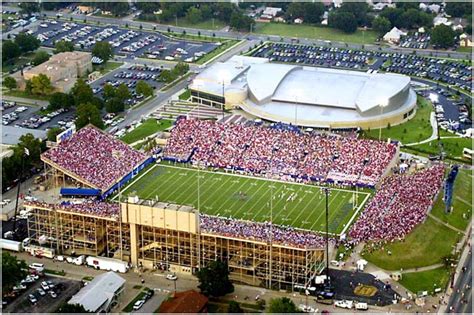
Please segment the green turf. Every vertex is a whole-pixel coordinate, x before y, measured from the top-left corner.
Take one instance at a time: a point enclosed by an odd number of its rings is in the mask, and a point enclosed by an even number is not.
[[[238,43],[238,41],[236,40],[227,40],[220,43],[222,43],[223,44],[217,47],[212,51],[206,54],[196,61],[197,64],[203,64],[218,55],[226,51]]]
[[[108,62],[104,65],[94,66],[94,70],[96,70],[100,71],[101,74],[105,74],[109,72],[114,70],[124,64],[121,62],[106,61]]]
[[[350,43],[365,44],[373,44],[377,37],[376,32],[369,30],[365,31],[359,30],[352,34],[347,34],[339,30],[333,28],[308,25],[300,25],[280,23],[257,23],[255,30],[256,33],[289,37],[295,37],[316,39]]]
[[[48,101],[49,100],[49,96],[41,95],[43,96],[37,95],[32,95],[25,91],[15,90],[11,90],[13,91],[8,91],[4,93],[4,95],[23,98],[30,99],[33,101],[38,100]]]
[[[191,91],[188,89],[187,88],[184,92],[179,95],[179,99],[182,100],[188,100],[191,96]]]
[[[169,120],[158,120],[151,118],[144,122],[138,127],[133,130],[122,137],[121,140],[129,144],[135,142],[153,134],[159,131],[162,131],[170,127],[174,123]]]
[[[250,177],[234,176],[220,172],[200,171],[200,212],[212,215],[218,215],[262,222],[270,219],[271,207],[273,207],[273,221],[277,224],[289,225],[299,228],[317,231],[325,231],[325,201],[324,194],[319,187],[272,181]],[[153,199],[157,197],[162,201],[197,207],[198,195],[198,171],[194,169],[162,164],[154,168],[139,180],[126,188],[123,193],[136,193],[141,199]],[[354,214],[353,203],[352,205],[354,191],[334,189],[331,194],[329,200],[330,215],[329,220],[329,232],[334,233],[341,233],[347,223]],[[366,201],[368,193],[359,191],[358,205]],[[293,201],[286,201],[291,193],[297,193],[297,198]]]
[[[452,247],[461,237],[458,233],[431,218],[428,217],[424,223],[418,226],[402,241],[395,242],[387,245],[380,249],[370,252],[370,245],[367,245],[364,251],[363,257],[381,268],[388,270],[396,270],[414,268],[428,266],[442,262],[442,258],[451,253]]]
[[[403,286],[415,294],[421,291],[427,291],[431,293],[433,292],[435,288],[445,288],[449,280],[449,271],[443,267],[426,271],[409,273],[404,273],[400,282]]]
[[[473,50],[472,47],[458,47],[456,50],[457,52],[472,53]]]
[[[442,190],[431,212],[435,216],[445,222],[458,229],[465,230],[470,221],[472,214],[472,186],[473,174],[472,170],[461,169],[459,172],[455,180],[452,207],[453,205],[453,212],[448,214],[445,213],[445,205],[442,199],[443,195],[443,191]]]
[[[418,97],[417,102],[418,105],[417,112],[413,118],[407,122],[396,126],[392,126],[389,128],[382,128],[381,138],[385,139],[389,138],[401,141],[404,144],[416,142],[429,138],[432,134],[432,128],[430,122],[430,114],[432,110],[432,106],[430,102],[422,97]],[[363,136],[374,139],[379,139],[379,128],[365,131]]]
[[[464,138],[456,137],[458,138],[439,139],[443,147],[443,151],[447,154],[448,157],[455,158],[462,158],[462,153],[464,148],[472,149],[473,147],[472,140],[469,138]],[[438,140],[433,140],[433,141],[419,145],[411,146],[411,149],[420,151],[425,153],[432,154],[439,154],[440,152],[439,144]]]
[[[199,29],[212,30],[219,30],[225,27],[227,25],[221,21],[217,19],[211,20],[213,19],[206,20],[196,23],[191,23],[185,18],[180,18],[179,17],[177,26],[179,27],[183,27]],[[176,24],[174,23],[171,25],[176,26]],[[175,22],[174,20],[172,21]]]

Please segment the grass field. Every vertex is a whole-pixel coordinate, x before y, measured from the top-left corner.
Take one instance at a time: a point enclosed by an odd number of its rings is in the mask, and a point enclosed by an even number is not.
[[[445,205],[442,198],[438,198],[433,208],[431,213],[438,218],[456,228],[463,230],[465,230],[472,216],[472,203],[473,199],[472,192],[473,171],[464,169],[459,171],[454,184],[454,189],[455,193],[452,200],[453,212],[449,214],[445,214]],[[443,192],[440,193],[441,197]]]
[[[222,42],[222,45],[219,46],[212,51],[210,53],[206,54],[198,60],[195,62],[198,64],[203,64],[208,61],[212,59],[216,56],[226,51],[238,43],[238,41],[236,40],[227,40]]]
[[[221,21],[217,19],[211,20],[213,19],[206,20],[196,23],[191,23],[185,18],[180,18],[179,17],[177,26],[180,27],[184,27],[200,29],[211,30],[219,30],[225,27],[226,25]],[[171,25],[176,26],[175,22]]]
[[[296,37],[316,39],[361,44],[373,44],[377,37],[376,32],[369,30],[365,31],[359,30],[352,34],[347,34],[334,28],[308,25],[301,25],[281,23],[257,23],[255,30],[256,33],[289,37]]]
[[[264,222],[270,219],[270,208],[273,207],[273,222],[277,224],[290,225],[299,228],[316,231],[325,231],[325,201],[324,194],[319,187],[280,182],[243,176],[236,176],[219,172],[201,171],[199,176],[200,184],[200,212],[212,215],[219,215],[241,219]],[[154,199],[158,197],[160,201],[164,201],[179,204],[197,206],[198,194],[198,171],[194,169],[163,164],[154,168],[122,191],[126,194],[135,192],[141,199]],[[355,192],[347,190],[333,189],[329,198],[329,233],[341,233],[356,213],[352,203]],[[364,205],[370,193],[360,191],[357,200],[357,205]],[[293,201],[287,201],[292,194],[297,194]]]
[[[389,138],[401,141],[404,144],[416,142],[429,138],[432,133],[432,128],[430,122],[430,114],[432,110],[432,106],[430,102],[422,97],[418,97],[417,102],[418,105],[417,112],[413,118],[407,122],[396,126],[392,126],[389,128],[382,128],[381,138],[385,139]],[[375,127],[375,129],[364,131],[364,136],[373,139],[378,139],[379,135],[379,129]]]
[[[400,282],[402,285],[415,294],[421,291],[433,292],[435,288],[445,288],[449,280],[449,271],[443,267],[439,268],[420,272],[404,273]]]
[[[462,158],[462,153],[464,148],[472,149],[473,147],[472,139],[468,138],[464,138],[456,137],[458,138],[440,139],[440,141],[443,147],[443,151],[447,154],[448,157],[453,158]],[[411,149],[434,155],[439,154],[439,144],[438,140],[433,140],[433,141],[426,143],[413,146],[410,147]]]
[[[143,122],[140,126],[136,128],[132,131],[124,135],[121,140],[128,144],[133,143],[144,138],[153,134],[159,131],[163,131],[171,126],[173,122],[169,120],[157,120],[152,118]]]
[[[363,255],[364,258],[381,268],[388,270],[396,270],[421,267],[433,265],[441,262],[443,258],[452,252],[452,246],[460,237],[455,231],[438,222],[431,218],[427,218],[425,222],[416,227],[403,241],[394,242],[387,245],[383,248]]]
[[[105,65],[102,65],[94,66],[94,70],[99,70],[102,75],[114,70],[124,64],[121,62],[107,61]]]

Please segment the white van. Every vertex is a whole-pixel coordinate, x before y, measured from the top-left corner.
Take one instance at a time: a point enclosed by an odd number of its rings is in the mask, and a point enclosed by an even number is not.
[[[368,306],[367,303],[366,303],[359,302],[355,304],[355,309],[358,310],[368,310]]]
[[[31,269],[38,270],[43,270],[44,268],[44,264],[38,263],[33,263],[29,265],[30,270]]]

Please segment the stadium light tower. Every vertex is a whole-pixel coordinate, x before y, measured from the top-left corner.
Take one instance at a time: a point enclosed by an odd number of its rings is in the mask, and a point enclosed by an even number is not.
[[[383,108],[387,106],[388,106],[388,100],[384,99],[379,102],[380,112],[380,116],[381,116],[383,112]],[[379,141],[381,140],[381,136],[382,122],[382,117],[380,117],[379,135]]]
[[[228,80],[230,76],[228,72],[229,71],[221,70],[218,74],[219,80],[222,84],[222,101],[223,99],[222,108],[222,118],[224,118],[224,117],[225,111],[224,113],[225,105],[225,84],[226,80]]]

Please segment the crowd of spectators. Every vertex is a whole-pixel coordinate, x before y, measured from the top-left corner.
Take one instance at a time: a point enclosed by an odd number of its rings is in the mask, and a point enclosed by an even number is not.
[[[255,125],[222,124],[217,122],[182,118],[178,120],[164,151],[165,158],[182,162],[190,162],[210,167],[232,169],[246,172],[256,175],[268,174],[282,178],[291,178],[298,181],[322,181],[335,182],[339,184],[360,184],[372,186],[379,180],[396,153],[396,145],[367,139],[321,134],[314,132],[301,132],[292,130]]]
[[[41,207],[54,210],[73,212],[97,216],[102,217],[113,218],[117,218],[120,214],[120,203],[111,203],[98,201],[90,199],[92,200],[85,200],[81,203],[64,201],[60,203],[56,204],[49,203],[38,201],[25,201],[24,205],[26,206]]]
[[[270,241],[275,244],[295,246],[301,248],[321,248],[325,243],[324,237],[315,233],[299,230],[292,227],[272,224],[269,222],[260,223],[235,219],[201,214],[200,217],[200,224],[201,232],[218,234],[230,237],[249,239],[268,243]]]
[[[136,167],[146,160],[147,156],[131,147],[107,134],[100,131],[94,127],[90,126],[86,126],[76,133],[70,138],[61,142],[57,147],[52,148],[44,153],[42,157],[48,162],[76,175],[81,178],[86,182],[104,191],[111,187],[113,184],[128,174]]]
[[[436,195],[440,189],[443,181],[444,171],[444,166],[440,163],[427,169],[411,174],[397,174],[388,177],[383,180],[379,189],[349,232],[351,242],[356,243],[363,241],[388,241],[401,240],[417,225],[424,221]]]

